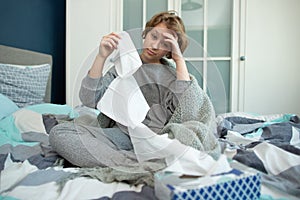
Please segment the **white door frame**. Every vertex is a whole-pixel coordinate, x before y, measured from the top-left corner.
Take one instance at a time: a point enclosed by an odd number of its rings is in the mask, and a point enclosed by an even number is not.
[[[232,26],[232,47],[231,45],[232,51],[231,68],[230,99],[231,112],[243,111],[244,105],[243,106],[244,98],[244,61],[242,60],[245,53],[245,41],[244,43],[245,37],[245,0],[233,0]]]

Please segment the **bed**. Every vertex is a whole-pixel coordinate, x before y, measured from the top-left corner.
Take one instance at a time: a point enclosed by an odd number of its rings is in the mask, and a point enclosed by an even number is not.
[[[52,56],[46,54],[0,45],[0,110],[0,168],[1,172],[0,183],[0,199],[142,199],[157,199],[154,188],[144,183],[136,184],[115,181],[107,182],[100,181],[96,176],[77,176],[80,168],[73,166],[52,150],[48,140],[48,132],[57,124],[76,119],[81,116],[97,117],[99,111],[81,106],[74,108],[67,105],[60,105],[51,103],[51,89]],[[259,115],[244,113],[224,113],[216,116],[216,121],[220,144],[222,148],[222,152],[233,165],[257,170],[262,175],[261,199],[299,199],[300,195],[300,141],[300,123],[297,115],[289,114]]]

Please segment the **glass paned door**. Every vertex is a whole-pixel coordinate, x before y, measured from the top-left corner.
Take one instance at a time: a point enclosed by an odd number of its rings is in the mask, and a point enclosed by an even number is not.
[[[186,26],[186,31],[189,37],[190,45],[184,55],[188,63],[201,63],[201,67],[196,71],[201,72],[201,78],[202,84],[200,84],[205,92],[207,92],[211,99],[217,113],[222,113],[230,111],[230,102],[231,58],[231,51],[232,9],[232,0],[181,0],[181,16]],[[193,74],[193,70],[189,72]],[[190,65],[189,68],[193,68]]]
[[[181,16],[185,24],[186,30],[187,33],[190,38],[191,39],[202,47],[203,47],[204,43],[204,6],[204,0],[182,0],[181,5]],[[201,57],[204,55],[202,54],[197,57]],[[192,57],[196,57],[198,56],[194,56]]]
[[[123,30],[127,31],[128,32],[138,51],[142,51],[142,32],[145,26],[146,22],[147,21],[155,14],[159,12],[168,10],[168,0],[123,0]]]
[[[210,57],[231,57],[231,40],[232,18],[232,0],[209,0],[207,6],[207,44],[207,52]]]
[[[123,0],[123,30],[128,30],[140,28],[144,28],[146,21],[147,21],[155,14],[159,12],[168,10],[168,0]]]
[[[184,54],[189,71],[192,74],[196,77],[199,84],[203,89],[211,98],[217,114],[231,111],[230,107],[232,70],[232,41],[231,37],[232,33],[232,24],[233,0],[144,0],[123,0],[123,30],[130,30],[139,28],[141,31],[145,25],[146,21],[150,19],[153,15],[161,11],[172,10],[176,10],[183,20],[185,24],[187,34],[189,38],[189,45]],[[135,34],[131,33],[133,37],[140,38],[141,32],[136,32]],[[137,48],[141,47],[142,40],[139,40]]]
[[[146,3],[146,21],[147,21],[155,14],[159,12],[168,10],[168,1],[166,0],[147,0]]]
[[[123,28],[124,30],[128,30],[132,29],[141,28],[143,23],[143,17],[142,19],[143,13],[143,1],[139,0],[124,0],[123,3]]]

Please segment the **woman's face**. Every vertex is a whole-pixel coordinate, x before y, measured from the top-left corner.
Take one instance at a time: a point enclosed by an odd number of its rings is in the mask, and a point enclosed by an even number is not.
[[[172,31],[168,29],[164,23],[160,23],[147,33],[143,45],[143,50],[141,54],[141,59],[146,63],[160,63],[160,59],[164,56],[169,52],[171,51],[171,45],[170,43],[165,41],[166,37],[162,34],[166,32],[173,34],[172,33]]]

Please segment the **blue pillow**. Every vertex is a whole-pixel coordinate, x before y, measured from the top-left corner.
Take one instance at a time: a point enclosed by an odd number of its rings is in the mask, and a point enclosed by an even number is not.
[[[4,95],[0,93],[0,120],[9,115],[18,110],[19,108],[16,104],[7,97]]]
[[[0,63],[0,92],[8,97],[21,108],[27,105],[31,105],[36,104],[43,103],[46,91],[46,88],[51,68],[50,64],[32,65],[18,65],[6,64]]]

